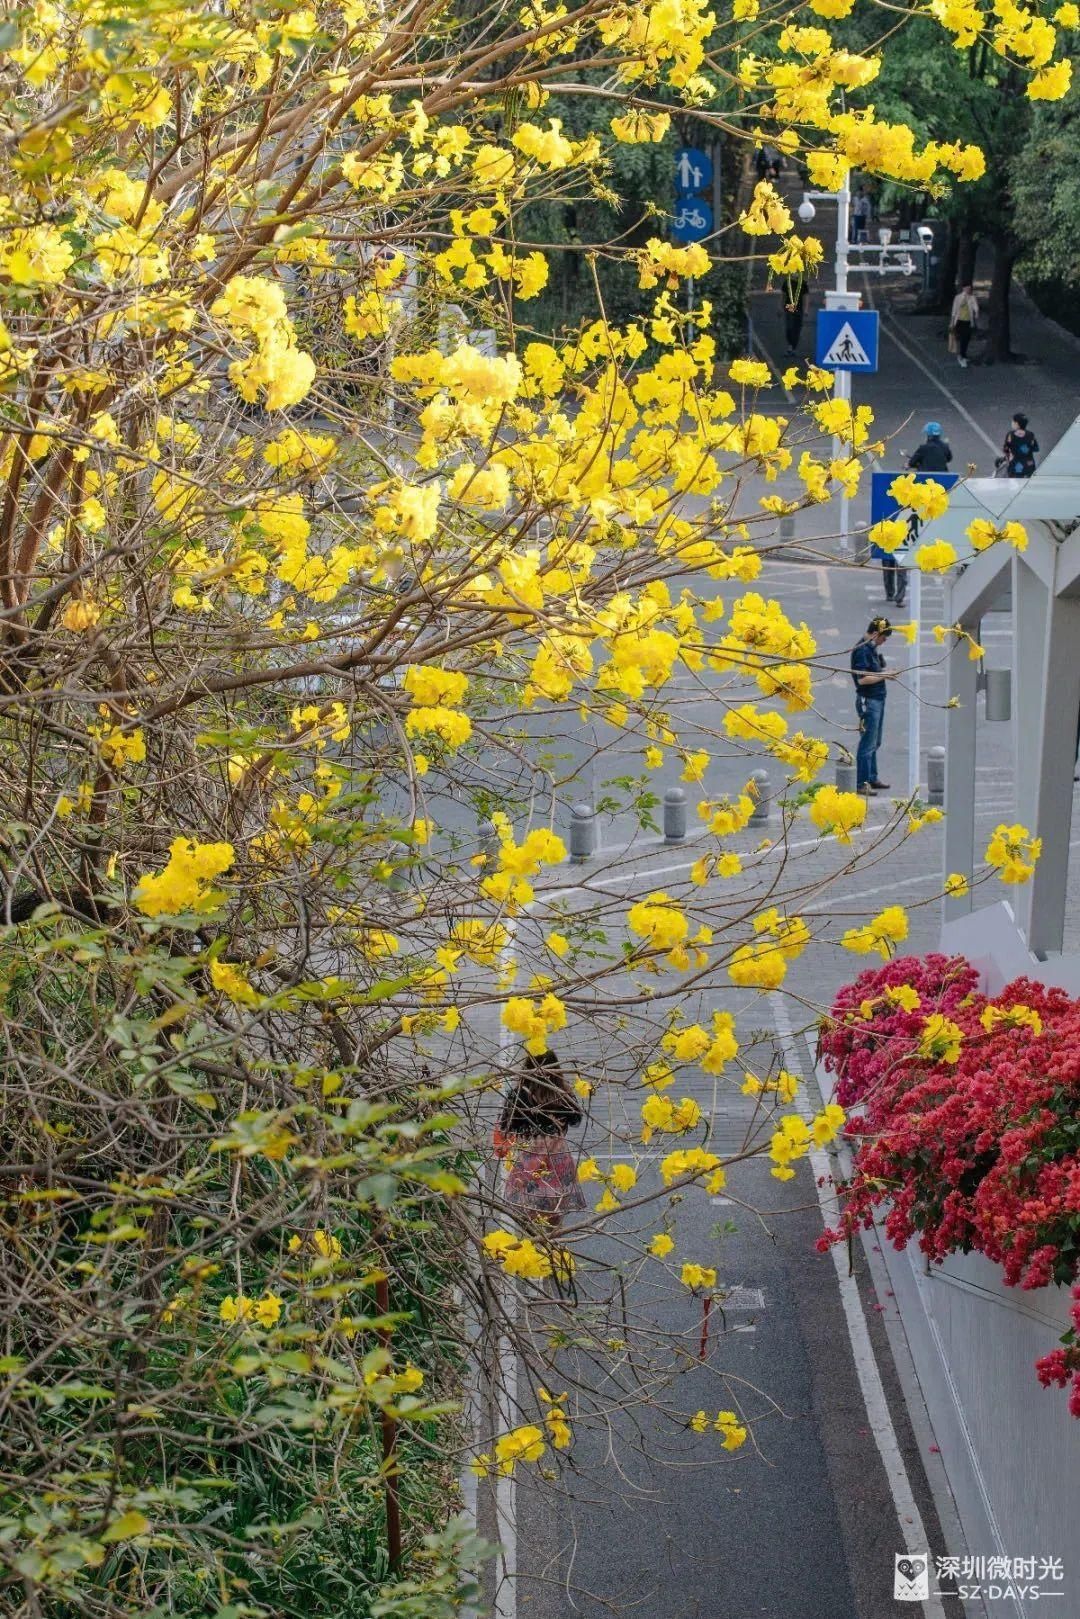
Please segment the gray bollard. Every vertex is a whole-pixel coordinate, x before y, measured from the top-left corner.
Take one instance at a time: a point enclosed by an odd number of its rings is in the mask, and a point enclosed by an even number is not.
[[[1011,717],[1011,670],[1007,668],[1001,669],[989,669],[985,669],[985,717],[987,721],[1009,721]]]
[[[943,806],[945,798],[945,771],[946,751],[944,747],[938,746],[930,749],[927,756],[927,803],[933,806]]]
[[[835,766],[835,785],[838,790],[846,792],[855,792],[857,787],[857,772],[855,762],[849,758],[845,759],[838,759]]]
[[[596,847],[596,818],[595,811],[588,803],[580,803],[572,807],[571,814],[570,837],[570,857],[573,864],[585,863],[594,855]]]
[[[768,773],[760,769],[753,772],[750,779],[751,794],[754,802],[754,808],[751,814],[749,824],[759,826],[768,822],[770,814],[771,800],[771,790]]]
[[[665,791],[663,798],[663,830],[665,843],[672,844],[682,842],[687,836],[687,799],[685,790],[677,786],[673,786]]]

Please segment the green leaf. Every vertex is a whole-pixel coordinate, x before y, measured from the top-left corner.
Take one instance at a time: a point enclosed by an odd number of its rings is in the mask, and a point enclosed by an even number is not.
[[[151,1527],[151,1521],[138,1510],[130,1509],[110,1524],[100,1538],[102,1543],[109,1544],[129,1540],[148,1532]]]

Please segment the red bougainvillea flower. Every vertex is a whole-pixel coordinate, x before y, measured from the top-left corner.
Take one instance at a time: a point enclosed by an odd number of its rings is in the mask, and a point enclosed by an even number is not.
[[[837,1095],[847,1108],[857,1105],[845,1128],[854,1150],[854,1173],[845,1187],[839,1225],[820,1240],[822,1249],[873,1223],[881,1208],[887,1237],[900,1249],[914,1238],[931,1261],[955,1252],[979,1252],[1001,1266],[1006,1284],[1029,1288],[1075,1282],[1080,1266],[1080,1004],[1063,991],[1020,978],[991,1000],[976,991],[976,971],[963,959],[931,956],[920,961],[905,957],[863,974],[838,995],[818,1043],[826,1067],[838,1076]],[[1073,1337],[1037,1364],[1044,1385],[1072,1385],[1069,1410],[1080,1416],[1080,1348]]]

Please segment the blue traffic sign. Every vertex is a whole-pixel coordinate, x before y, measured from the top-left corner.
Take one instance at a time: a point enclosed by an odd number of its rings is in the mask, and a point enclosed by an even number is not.
[[[871,472],[870,525],[895,516],[900,509],[898,502],[889,493],[889,488],[896,478],[906,475],[914,476],[919,482],[932,480],[948,490],[959,480],[959,474],[940,472],[905,472],[898,471]]]
[[[677,201],[673,218],[672,235],[677,242],[688,243],[699,241],[713,232],[713,213],[710,204],[699,198],[693,197],[682,197]]]
[[[684,147],[677,150],[675,161],[676,191],[681,194],[690,193],[707,189],[712,184],[713,166],[710,156],[703,150],[691,147]]]
[[[876,372],[878,368],[879,318],[877,311],[821,310],[817,316],[815,361],[819,367],[843,371]]]

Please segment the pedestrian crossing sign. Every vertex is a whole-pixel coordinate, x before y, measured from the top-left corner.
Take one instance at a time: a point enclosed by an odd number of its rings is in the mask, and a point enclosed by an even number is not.
[[[870,310],[823,310],[818,313],[816,332],[816,362],[819,367],[836,370],[876,372],[878,368],[878,312]]]

